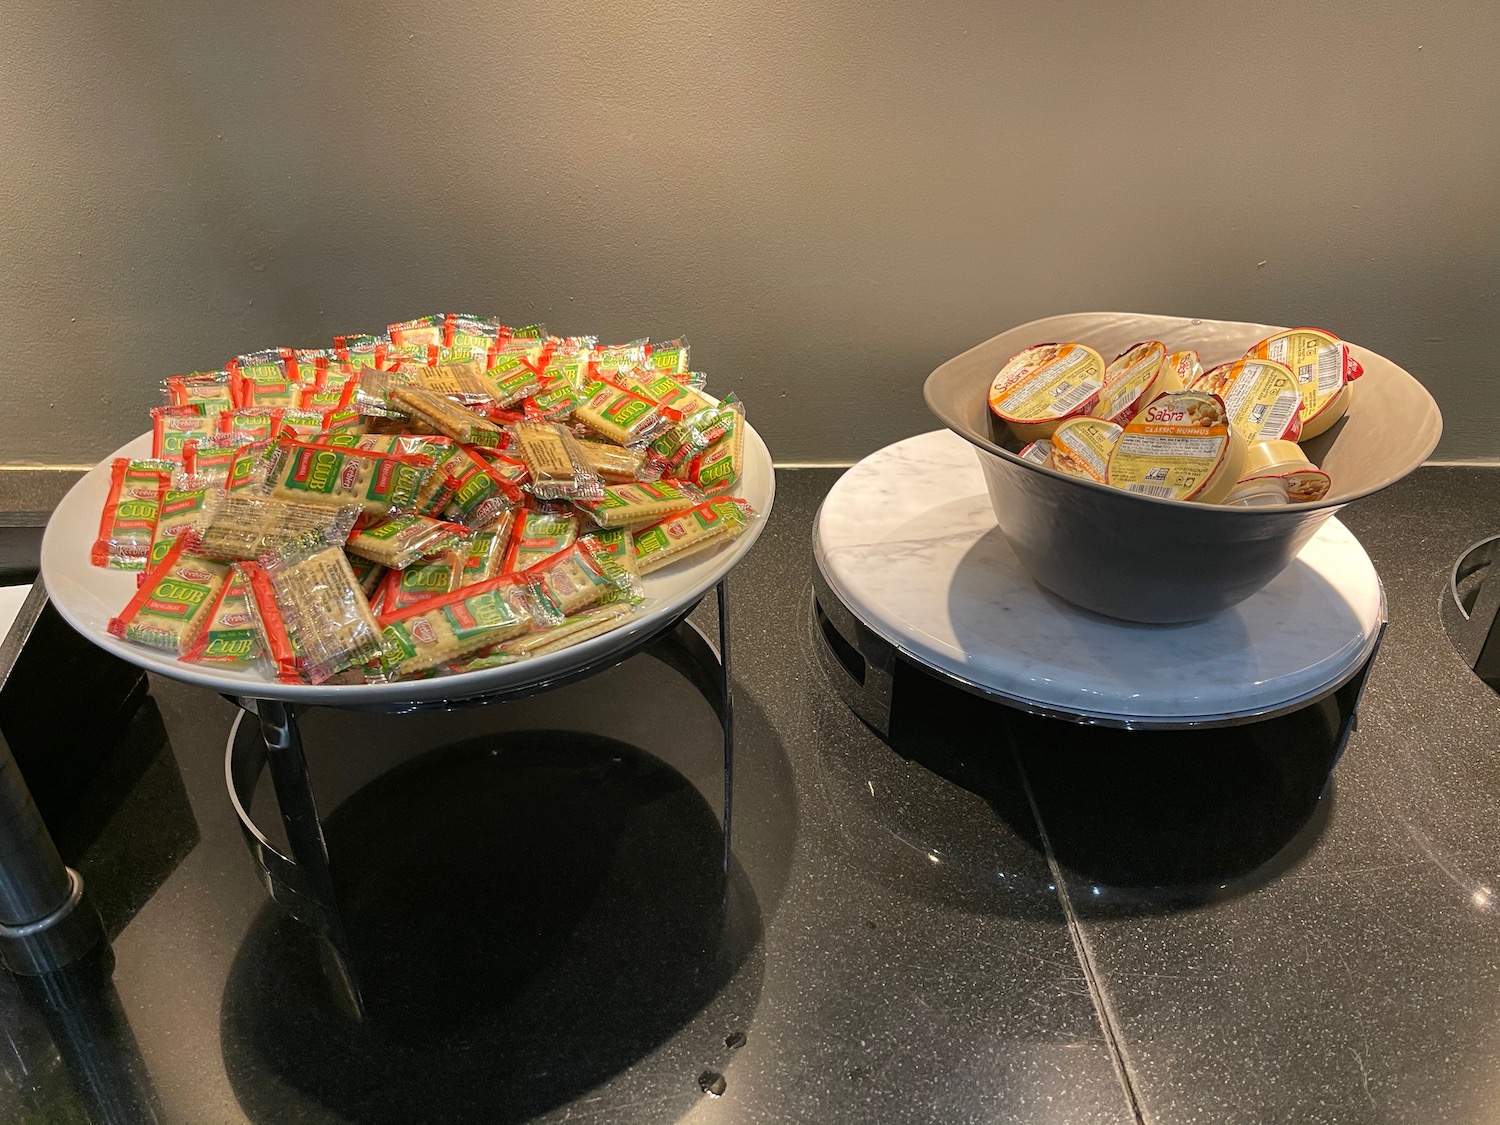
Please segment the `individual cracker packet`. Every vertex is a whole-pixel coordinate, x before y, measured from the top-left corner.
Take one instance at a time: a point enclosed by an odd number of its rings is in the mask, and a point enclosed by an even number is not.
[[[491,407],[502,408],[511,407],[542,391],[541,377],[526,361],[526,352],[518,350],[495,353],[488,357],[490,365],[481,376],[490,392]]]
[[[587,465],[583,455],[577,448],[577,441],[565,428],[554,423],[527,421],[514,426],[517,451],[529,470],[531,479],[530,490],[540,499],[560,499],[583,500],[601,497],[604,492],[602,481]]]
[[[381,605],[380,613],[391,613],[436,595],[449,592],[460,584],[456,576],[461,565],[452,552],[437,559],[419,561],[402,570],[387,570],[376,595]]]
[[[258,562],[244,561],[233,564],[235,572],[240,575],[244,583],[246,608],[251,618],[251,625],[261,652],[265,655],[272,673],[278,681],[285,683],[300,683],[302,662],[277,602],[270,577]]]
[[[174,466],[169,461],[116,458],[111,464],[111,482],[101,516],[98,534],[91,550],[90,559],[92,566],[120,570],[145,570],[159,513],[160,493],[170,484]]]
[[[666,431],[651,443],[648,457],[660,468],[660,475],[675,475],[683,473],[696,455],[727,435],[730,422],[729,413],[740,408],[730,401],[723,405],[698,412]]]
[[[524,575],[504,575],[421,601],[381,616],[387,674],[396,679],[436,668],[531,630],[536,599],[533,581]]]
[[[165,380],[163,386],[167,406],[203,406],[210,415],[233,407],[228,371],[219,370],[208,372],[195,372],[185,375],[174,375]]]
[[[202,439],[191,439],[184,443],[180,477],[188,478],[221,488],[225,486],[230,477],[240,452],[246,443],[231,435],[221,434]]]
[[[484,356],[471,354],[464,356],[445,356],[443,362],[421,369],[416,375],[417,385],[465,406],[487,405],[493,402],[495,397],[490,384],[484,378]]]
[[[412,509],[419,514],[441,518],[453,494],[452,482],[448,474],[450,464],[460,465],[460,447],[444,436],[439,435],[436,439],[446,444],[429,447],[433,463],[419,490]]]
[[[356,525],[344,546],[348,553],[378,562],[391,569],[403,569],[420,559],[440,555],[468,535],[470,529],[465,525],[409,514],[380,519],[364,518]]]
[[[399,386],[392,390],[389,397],[391,405],[409,417],[420,420],[429,426],[463,444],[494,447],[501,443],[501,431],[499,427],[439,393],[422,386]]]
[[[709,495],[725,492],[740,480],[744,467],[745,429],[743,414],[736,403],[729,408],[720,412],[720,421],[725,431],[724,435],[702,452],[694,457],[688,469],[687,478]]]
[[[218,431],[220,435],[244,442],[272,440],[279,436],[287,407],[247,407],[234,409],[221,413],[218,419]]]
[[[550,352],[546,356],[546,362],[541,371],[543,386],[566,385],[580,390],[590,379],[589,368],[596,337],[571,337],[556,341]]]
[[[247,443],[239,447],[234,456],[224,483],[225,490],[230,493],[240,492],[257,493],[263,490],[273,443],[269,441]]]
[[[640,572],[637,564],[633,532],[625,527],[612,529],[596,529],[588,533],[585,537],[596,544],[603,553],[617,565],[629,573],[638,577]]]
[[[441,344],[443,339],[443,328],[446,317],[442,314],[432,314],[388,326],[389,341],[398,348],[417,346],[423,347]]]
[[[471,349],[484,353],[487,349],[509,336],[509,329],[494,319],[466,314],[449,313],[445,315],[443,343],[445,347],[455,349]]]
[[[505,456],[485,457],[465,446],[456,446],[452,455],[445,460],[442,471],[446,479],[445,491],[431,502],[453,519],[475,530],[490,525],[523,502],[524,495],[514,476],[514,469],[526,467]]]
[[[691,508],[705,500],[702,492],[691,483],[681,480],[663,479],[652,482],[637,482],[608,486],[599,500],[574,501],[574,505],[600,527],[610,528],[649,524],[668,515]]]
[[[641,479],[646,475],[647,455],[645,449],[633,449],[606,442],[590,440],[579,440],[578,446],[590,468],[607,484],[624,483]]]
[[[135,594],[119,614],[108,623],[108,630],[112,635],[180,657],[189,649],[207,623],[219,592],[227,578],[229,564],[205,558],[196,553],[196,537],[189,531],[177,539],[159,565],[148,571]]]
[[[643,338],[625,344],[605,345],[595,348],[590,356],[589,376],[596,379],[602,376],[612,377],[622,372],[638,369],[646,366],[649,352],[649,341]]]
[[[433,469],[438,468],[440,456],[445,456],[453,447],[452,439],[441,435],[382,434],[368,433],[359,436],[353,447],[370,452],[393,454],[426,454],[434,458]]]
[[[394,510],[412,510],[432,458],[423,454],[383,454],[280,438],[273,447],[266,475],[265,493],[274,498],[337,505],[357,502],[368,514],[383,515]]]
[[[298,383],[294,375],[289,372],[286,359],[270,360],[263,359],[249,363],[231,361],[230,369],[232,397],[235,406],[239,408],[280,406],[291,407],[296,404]]]
[[[452,588],[469,585],[501,574],[512,532],[517,518],[517,512],[506,512],[494,525],[475,532],[453,547],[446,556],[451,568]]]
[[[332,505],[303,503],[241,493],[230,493],[201,518],[196,529],[201,550],[211,557],[233,560],[257,559],[266,553],[276,551],[289,541],[312,532],[323,534],[331,541],[342,544],[362,511],[357,504]]]
[[[509,656],[512,660],[546,655],[575,645],[616,629],[633,615],[636,607],[628,602],[618,602],[578,613],[566,618],[561,624],[504,642],[495,648],[493,656]],[[479,663],[460,669],[466,671],[496,666],[506,662]]]
[[[151,408],[153,437],[152,459],[181,460],[183,443],[191,439],[204,439],[217,432],[219,411],[210,411],[201,402],[188,405]]]
[[[247,601],[248,597],[244,577],[240,571],[232,568],[210,612],[208,623],[182,657],[185,661],[241,668],[254,665],[260,658],[261,648],[256,629]]]
[[[320,684],[347,668],[363,665],[382,653],[381,631],[343,551],[341,538],[314,530],[287,543],[261,560],[261,565],[270,581],[275,601],[302,662],[302,672],[311,683]]]
[[[745,500],[729,497],[710,501],[669,517],[635,532],[633,538],[637,568],[642,575],[662,567],[694,556],[740,534],[757,515]]]
[[[536,582],[548,605],[562,618],[594,606],[622,601],[636,603],[643,599],[643,592],[637,578],[619,566],[593,541],[580,540],[524,572]]]
[[[380,368],[372,364],[356,366],[354,398],[351,405],[366,417],[402,419],[401,412],[390,403],[389,396],[398,387],[412,385],[416,380],[415,374],[401,363],[397,363],[393,368]]]
[[[540,390],[525,400],[524,407],[528,420],[562,423],[571,420],[575,411],[584,401],[580,391],[569,383],[559,383],[551,387]]]
[[[688,341],[683,337],[658,344],[652,345],[648,359],[650,366],[673,375],[686,375],[689,370],[689,361],[690,349]]]
[[[517,513],[501,569],[502,573],[510,573],[526,569],[568,547],[577,539],[580,518],[573,513],[542,509],[526,509]]]
[[[316,370],[311,381],[305,382],[297,388],[294,403],[295,408],[305,410],[340,410],[353,408],[359,380],[349,371],[323,367]]]
[[[676,413],[679,419],[695,414],[702,410],[714,408],[715,404],[692,387],[682,382],[675,376],[662,370],[648,367],[636,367],[616,373],[611,380],[636,394],[650,399],[665,408]]]
[[[193,477],[184,477],[172,485],[162,489],[159,498],[159,510],[151,545],[148,566],[158,565],[166,556],[175,540],[181,535],[200,524],[225,495],[221,490]]]
[[[357,582],[368,597],[372,599],[372,611],[374,607],[373,599],[377,590],[381,585],[389,568],[373,560],[350,554],[349,561]]]
[[[573,410],[573,419],[607,440],[622,446],[645,445],[682,419],[679,414],[662,407],[653,400],[612,383],[597,380],[582,387],[583,401]]]

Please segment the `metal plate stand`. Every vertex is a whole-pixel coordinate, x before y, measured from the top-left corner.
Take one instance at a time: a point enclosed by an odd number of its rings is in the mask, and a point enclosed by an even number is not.
[[[237,738],[238,720],[229,735],[225,765],[227,786],[248,845],[271,897],[318,936],[325,966],[340,1002],[352,1015],[363,1018],[365,1007],[351,948],[335,894],[328,852],[295,713],[287,702],[244,697],[234,700],[244,711],[257,716],[262,737],[258,740]],[[723,902],[727,902],[732,853],[732,807],[734,772],[733,719],[726,580],[717,583],[718,648],[687,618],[693,607],[644,636],[626,650],[552,680],[503,693],[377,709],[392,713],[463,708],[530,697],[588,678],[645,650],[678,672],[711,703],[720,721],[722,733]],[[280,852],[257,826],[249,812],[257,783],[268,764],[290,854]]]

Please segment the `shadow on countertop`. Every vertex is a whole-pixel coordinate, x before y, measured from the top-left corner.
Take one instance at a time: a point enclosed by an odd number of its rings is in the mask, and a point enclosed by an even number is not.
[[[876,820],[935,866],[960,868],[969,890],[953,885],[946,892],[1007,913],[1049,908],[1056,878],[1047,859],[1049,850],[1074,896],[1087,893],[1089,913],[1149,913],[1185,908],[1244,893],[1294,867],[1315,843],[1329,817],[1339,713],[1332,699],[1259,724],[1183,732],[1122,731],[1039,718],[978,698],[903,666],[898,669],[888,745],[904,759],[982,798],[993,819],[986,828],[921,805],[921,787],[907,783],[874,800]],[[870,773],[878,756],[867,752],[859,768],[849,765],[850,751],[837,750],[849,775]]]
[[[534,731],[474,738],[429,752],[388,772],[349,797],[325,822],[335,874],[370,1012],[365,1025],[352,1024],[328,1001],[314,944],[305,930],[269,903],[255,922],[226,981],[221,1038],[227,1071],[247,1118],[262,1123],[320,1119],[317,1108],[360,1122],[523,1122],[585,1093],[628,1068],[651,1076],[653,1097],[680,1090],[679,1114],[702,1096],[695,1075],[659,1048],[704,1009],[722,1010],[725,1029],[754,1008],[762,976],[759,907],[741,871],[734,870],[727,915],[721,914],[720,828],[714,812],[686,779],[652,755],[616,740],[573,732]]]

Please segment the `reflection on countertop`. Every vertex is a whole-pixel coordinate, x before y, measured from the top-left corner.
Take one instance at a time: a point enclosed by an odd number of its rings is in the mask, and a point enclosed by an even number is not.
[[[1391,623],[1346,754],[1327,782],[1333,717],[1313,709],[1279,725],[1170,736],[1076,728],[1005,712],[926,681],[907,684],[887,742],[860,724],[823,680],[809,642],[810,521],[836,470],[784,471],[767,533],[731,581],[739,757],[732,894],[719,908],[716,723],[711,709],[671,671],[644,655],[581,685],[505,707],[394,718],[312,711],[304,725],[337,879],[366,981],[370,1019],[353,1025],[329,998],[311,938],[265,898],[223,787],[223,749],[235,710],[215,696],[158,679],[119,739],[48,814],[113,933],[113,974],[82,972],[45,994],[0,980],[0,1015],[10,1046],[0,1070],[0,1120],[23,1122],[914,1122],[1482,1122],[1500,1117],[1500,932],[1493,923],[1500,883],[1500,701],[1453,654],[1438,612],[1449,566],[1467,544],[1500,530],[1500,470],[1431,468],[1342,514],[1386,582]],[[63,692],[35,707],[68,707]]]

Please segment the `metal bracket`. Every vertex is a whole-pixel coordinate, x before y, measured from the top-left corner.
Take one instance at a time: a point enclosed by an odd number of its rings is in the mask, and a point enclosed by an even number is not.
[[[332,880],[328,855],[293,707],[282,701],[245,698],[232,700],[243,709],[230,730],[225,760],[226,784],[248,846],[270,896],[318,936],[326,967],[335,984],[339,1001],[355,1018],[364,1018],[364,1001]],[[732,856],[732,808],[734,773],[733,714],[726,580],[717,583],[718,643],[716,648],[685,615],[645,637],[627,651],[556,680],[506,693],[447,701],[433,705],[447,708],[470,707],[535,695],[603,671],[644,650],[684,676],[714,708],[723,733],[723,903],[727,906]],[[250,810],[258,780],[269,763],[291,856],[280,852],[253,821]],[[258,716],[260,739],[241,739],[238,734],[246,713]],[[397,713],[414,708],[395,707]]]

